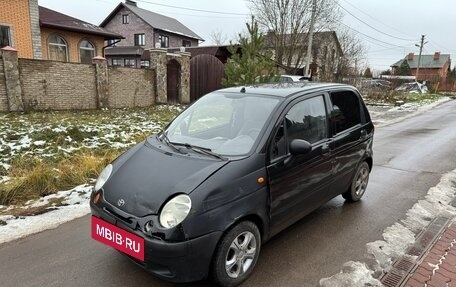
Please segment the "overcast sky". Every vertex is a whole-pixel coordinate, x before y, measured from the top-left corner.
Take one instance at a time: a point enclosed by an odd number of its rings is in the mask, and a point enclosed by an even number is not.
[[[368,49],[367,59],[367,65],[377,71],[386,70],[392,64],[410,52],[418,53],[420,49],[414,45],[419,44],[421,35],[426,35],[425,39],[428,43],[424,45],[423,54],[433,54],[436,50],[456,57],[456,34],[453,29],[456,25],[456,0],[368,0],[339,0],[339,5],[345,9],[343,23],[356,31]],[[245,23],[249,18],[248,0],[195,0],[191,1],[179,0],[137,0],[139,7],[164,15],[175,18],[206,40],[203,45],[212,44],[210,34],[214,31],[221,31],[227,38],[232,39],[240,32],[245,29]],[[39,5],[52,9],[97,25],[117,6],[120,0],[39,0]],[[195,11],[190,9],[227,13],[226,14]],[[180,7],[185,9],[172,8],[165,5]],[[354,17],[361,19],[363,23]]]

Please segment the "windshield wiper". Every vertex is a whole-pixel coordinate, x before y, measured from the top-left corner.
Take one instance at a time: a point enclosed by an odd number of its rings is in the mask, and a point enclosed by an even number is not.
[[[188,143],[174,143],[172,144],[185,146],[185,147],[201,154],[209,155],[217,158],[222,160],[226,160],[226,158],[219,154],[214,152],[209,148],[193,145],[192,145]]]
[[[184,152],[179,148],[174,144],[176,143],[171,142],[168,137],[165,130],[164,132],[163,129],[161,133],[158,137],[157,135],[157,137],[159,140],[165,143],[176,151],[183,154],[187,154]]]

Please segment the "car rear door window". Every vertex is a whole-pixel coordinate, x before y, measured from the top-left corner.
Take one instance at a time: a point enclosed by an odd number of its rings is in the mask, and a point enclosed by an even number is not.
[[[332,92],[330,96],[332,103],[332,109],[331,120],[335,134],[342,132],[361,123],[361,111],[360,102],[358,96],[354,92],[348,91],[343,91],[339,92]]]

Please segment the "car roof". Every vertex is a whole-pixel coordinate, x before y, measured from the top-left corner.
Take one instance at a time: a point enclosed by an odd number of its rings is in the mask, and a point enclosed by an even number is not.
[[[225,93],[239,93],[264,95],[268,95],[282,97],[288,97],[300,92],[311,92],[328,89],[337,88],[342,88],[355,89],[354,87],[349,85],[343,84],[332,83],[310,82],[294,82],[292,83],[271,83],[261,84],[249,86],[243,86],[227,88],[219,90],[216,92]]]

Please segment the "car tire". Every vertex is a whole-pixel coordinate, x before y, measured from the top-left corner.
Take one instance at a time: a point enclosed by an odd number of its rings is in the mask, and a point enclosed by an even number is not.
[[[368,164],[364,160],[359,166],[354,176],[351,184],[347,192],[346,192],[342,194],[343,198],[347,200],[348,201],[354,202],[359,201],[364,194],[366,190],[369,178],[370,169]]]
[[[249,277],[255,266],[259,256],[261,245],[261,236],[258,227],[252,222],[248,221],[244,221],[237,224],[226,233],[221,240],[216,249],[212,263],[211,274],[211,279],[220,286],[228,287],[237,286],[247,279]]]

